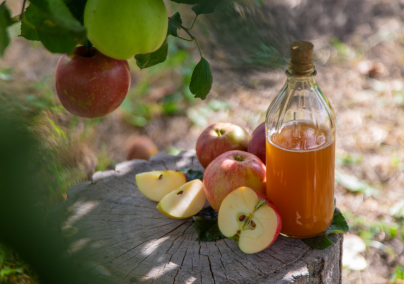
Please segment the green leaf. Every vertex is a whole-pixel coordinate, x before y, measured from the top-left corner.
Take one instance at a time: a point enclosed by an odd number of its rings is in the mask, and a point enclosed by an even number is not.
[[[335,181],[340,184],[345,188],[350,191],[355,192],[359,192],[363,193],[365,197],[368,197],[379,194],[379,190],[358,179],[354,176],[349,175],[336,171],[335,174]]]
[[[181,171],[187,174],[188,180],[186,181],[191,181],[197,179],[201,179],[199,180],[203,181],[203,172],[195,170],[189,169],[187,170]]]
[[[202,57],[200,61],[196,66],[192,74],[190,86],[190,89],[191,93],[195,95],[195,97],[200,97],[203,101],[209,93],[211,89],[213,83],[213,79],[209,63]]]
[[[48,50],[54,53],[67,53],[72,52],[78,43],[85,43],[86,39],[86,31],[83,25],[75,18],[73,16],[69,9],[62,0],[32,0],[25,12],[21,27],[21,36],[22,36],[29,40],[40,40]],[[78,15],[75,16],[80,17],[79,7],[83,3],[78,3],[77,0],[73,0],[68,3]]]
[[[9,10],[4,1],[0,6],[0,56],[4,56],[5,49],[6,49],[10,42],[10,39],[7,30],[8,27],[15,23],[15,22],[11,17],[10,11]]]
[[[195,4],[202,3],[206,0],[172,0],[170,1],[182,4],[187,4],[191,5]]]
[[[211,207],[207,207],[200,211],[197,215],[193,217],[194,223],[194,227],[196,234],[197,232],[198,237],[195,241],[213,241],[220,240],[226,237],[220,232],[218,225],[218,213]]]
[[[21,36],[27,39],[27,40],[36,41],[40,41],[40,39],[37,32],[35,27],[40,25],[41,24],[46,20],[45,16],[41,15],[39,9],[33,5],[29,5],[26,9],[24,15],[24,17],[21,24]]]
[[[177,31],[178,30],[181,28],[179,27],[171,21],[169,19],[168,21],[168,30],[170,34],[177,37],[178,36]],[[169,18],[182,25],[182,20],[180,14],[178,12],[173,15],[174,16],[169,17]]]
[[[333,244],[333,242],[332,241],[328,239],[328,235],[333,234],[340,233],[344,233],[344,234],[349,232],[349,228],[347,223],[344,217],[341,212],[338,208],[335,208],[334,213],[334,217],[332,222],[328,229],[322,234],[318,236],[310,238],[304,239],[301,240],[309,246],[313,248],[321,250],[325,249]]]
[[[165,61],[167,57],[168,51],[168,47],[167,38],[159,49],[151,53],[145,54],[141,54],[135,55],[136,62],[139,68],[143,69],[156,65]]]
[[[65,0],[65,3],[66,5],[69,9],[72,15],[83,25],[84,25],[84,11],[87,1],[88,0]]]
[[[196,14],[197,15],[214,13],[216,6],[217,6],[224,0],[205,0],[205,1],[192,7],[192,9]]]

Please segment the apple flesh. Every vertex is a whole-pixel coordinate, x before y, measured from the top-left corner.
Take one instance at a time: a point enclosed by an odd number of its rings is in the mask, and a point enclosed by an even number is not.
[[[210,126],[203,131],[199,137],[196,144],[196,154],[201,165],[205,168],[216,158],[220,155],[224,153],[229,151],[236,150],[246,151],[247,149],[250,136],[246,130],[241,127],[234,124],[228,123],[217,123]]]
[[[221,155],[211,162],[205,171],[203,179],[205,194],[210,204],[214,210],[218,211],[224,198],[232,191],[238,187],[245,186],[252,188],[262,193],[266,193],[266,167],[259,158],[254,155],[247,152],[239,151],[230,151]]]
[[[206,202],[206,198],[203,190],[203,186],[202,182],[198,179],[189,182],[183,185],[179,188],[166,195],[158,204],[157,209],[163,214],[168,217],[178,219],[184,219],[189,218],[193,216],[203,209]]]
[[[218,222],[219,228],[222,234],[238,243],[240,250],[247,254],[252,254],[263,250],[270,246],[277,238],[280,232],[282,224],[281,218],[278,210],[272,202],[264,195],[248,187],[240,187],[231,192],[223,201],[218,214]]]
[[[80,46],[75,49],[73,53],[63,55],[59,60],[56,68],[55,81],[56,91],[61,103],[66,110],[75,115],[87,118],[95,118],[104,116],[110,113],[120,106],[126,96],[130,86],[131,79],[128,62],[111,58],[104,55],[94,48],[88,48],[84,46]]]
[[[255,155],[266,165],[266,138],[265,123],[262,123],[256,128],[252,134],[251,139],[249,142],[247,151]]]
[[[180,171],[167,170],[165,171],[155,171],[138,174],[136,176],[136,183],[139,190],[143,195],[150,199],[154,201],[159,202],[168,194],[173,191],[177,189],[186,183],[186,178],[184,174]]]

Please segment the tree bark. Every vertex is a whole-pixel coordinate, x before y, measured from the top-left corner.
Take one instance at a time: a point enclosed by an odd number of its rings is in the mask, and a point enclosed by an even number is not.
[[[253,283],[341,283],[341,269],[342,235],[334,235],[330,237],[334,245],[322,251],[310,248],[300,240],[279,236],[275,243],[264,251],[251,255],[247,255],[240,251],[236,243],[228,239],[211,242],[198,242],[193,227],[192,219],[178,220],[165,217],[156,208],[157,203],[149,200],[140,193],[136,186],[135,175],[142,172],[167,169],[174,170],[192,169],[203,171],[193,151],[184,151],[177,156],[160,153],[152,157],[150,161],[134,160],[117,164],[115,171],[96,172],[93,176],[93,181],[76,185],[68,191],[68,199],[56,207],[53,214],[60,226],[60,230],[65,242],[67,251],[84,268],[102,277],[105,282],[122,284],[137,283]]]

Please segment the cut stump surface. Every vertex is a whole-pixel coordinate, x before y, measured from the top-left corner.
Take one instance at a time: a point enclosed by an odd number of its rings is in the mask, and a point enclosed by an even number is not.
[[[300,240],[279,236],[275,243],[265,250],[259,253],[248,255],[240,251],[236,243],[228,239],[211,242],[199,242],[193,228],[192,219],[178,220],[165,217],[156,209],[157,203],[149,200],[140,193],[136,186],[135,174],[155,170],[179,170],[190,169],[204,171],[193,151],[184,151],[176,157],[163,153],[158,153],[148,161],[134,160],[117,164],[115,171],[95,172],[92,182],[78,184],[69,190],[68,199],[56,207],[54,213],[58,220],[68,253],[90,270],[101,276],[105,282],[118,284],[141,283],[151,283],[155,284],[166,283],[254,283],[341,283],[341,261],[342,235],[334,235],[330,237],[334,245],[323,251],[310,248]]]

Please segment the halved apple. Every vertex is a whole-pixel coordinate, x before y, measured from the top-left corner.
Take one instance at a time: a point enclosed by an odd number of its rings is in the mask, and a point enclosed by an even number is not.
[[[165,171],[155,171],[142,173],[136,175],[136,183],[139,190],[143,195],[150,199],[154,201],[160,202],[161,199],[172,191],[177,189],[181,186],[187,182],[184,174],[181,171],[167,170]]]
[[[218,217],[218,222],[219,228],[222,234],[238,243],[242,252],[249,254],[256,253],[263,250],[271,245],[276,239],[280,233],[282,221],[278,210],[272,202],[264,195],[259,192],[248,187],[239,187],[227,195],[220,206]]]
[[[193,216],[203,209],[206,202],[206,197],[203,188],[203,183],[198,179],[189,182],[183,185],[179,188],[166,195],[158,204],[157,209],[163,214],[168,217],[179,219],[185,219]]]

